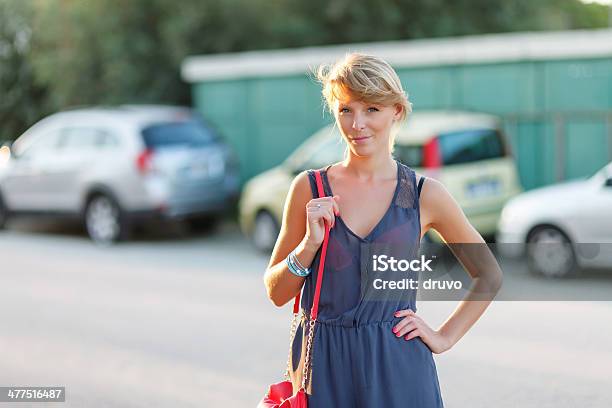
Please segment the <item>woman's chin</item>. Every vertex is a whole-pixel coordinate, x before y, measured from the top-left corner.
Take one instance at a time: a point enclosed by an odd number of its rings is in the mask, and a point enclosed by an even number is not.
[[[377,154],[377,150],[375,149],[371,146],[351,146],[350,149],[351,153],[356,156],[361,157],[367,157],[374,156]]]

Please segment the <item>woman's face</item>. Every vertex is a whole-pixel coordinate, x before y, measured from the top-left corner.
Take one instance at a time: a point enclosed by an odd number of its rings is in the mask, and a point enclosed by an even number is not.
[[[390,140],[392,127],[395,121],[399,120],[402,112],[402,105],[381,105],[348,99],[336,102],[335,116],[344,138],[352,153],[358,156],[369,156],[382,153],[390,154]]]

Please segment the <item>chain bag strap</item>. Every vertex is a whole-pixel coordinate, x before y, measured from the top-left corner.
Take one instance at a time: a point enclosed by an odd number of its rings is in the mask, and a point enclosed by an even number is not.
[[[293,385],[290,379],[291,357],[292,344],[295,337],[299,318],[300,304],[300,292],[296,295],[293,310],[293,318],[290,333],[290,346],[286,372],[284,381],[270,385],[267,392],[259,403],[257,408],[307,408],[307,397],[305,389],[307,383],[308,373],[312,359],[314,334],[321,288],[330,230],[329,224],[325,221],[325,231],[324,240],[322,244],[315,291],[312,308],[308,322],[308,335],[302,375],[302,381],[300,389],[295,393],[293,393]],[[320,171],[315,171],[315,175],[318,193],[319,197],[325,197]],[[305,333],[306,325],[305,325],[303,333]]]
[[[318,269],[315,293],[311,310],[310,317],[308,321],[308,336],[306,346],[306,353],[303,367],[301,388],[305,389],[307,384],[308,372],[311,363],[313,342],[315,327],[318,311],[318,307],[321,287],[328,244],[330,228],[329,224],[325,220],[325,234],[321,249],[321,254]],[[290,332],[290,346],[285,375],[285,379],[290,381],[291,355],[291,349],[296,333],[299,319],[300,303],[300,291],[295,298],[293,309],[293,317]],[[325,197],[325,194],[320,171],[314,171],[318,193],[318,197]]]

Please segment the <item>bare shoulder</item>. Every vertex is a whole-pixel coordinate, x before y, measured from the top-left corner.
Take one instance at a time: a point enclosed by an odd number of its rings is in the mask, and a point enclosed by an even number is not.
[[[283,215],[283,220],[281,230],[287,228],[291,222],[301,215],[305,215],[305,206],[308,201],[312,199],[312,195],[308,173],[307,171],[302,171],[293,179],[286,198]]]
[[[433,199],[437,199],[444,198],[444,196],[452,197],[444,185],[439,180],[416,173],[415,176],[417,185],[419,184],[421,179],[423,179],[423,183],[420,198],[421,203],[423,203],[423,200],[433,201]]]
[[[304,236],[306,229],[306,204],[312,199],[312,195],[308,173],[307,171],[303,171],[294,178],[289,189],[285,202],[280,232],[271,256],[270,266],[285,258],[291,250],[297,246]]]
[[[290,202],[303,202],[304,204],[312,198],[312,194],[309,180],[308,171],[302,171],[294,178],[289,189],[285,209]]]
[[[444,213],[452,209],[456,211],[459,207],[446,188],[441,182],[433,178],[424,176],[418,173],[415,175],[417,184],[423,180],[422,187],[419,198],[419,204],[421,216],[422,228],[425,231],[430,228],[435,228],[436,224],[440,223],[442,217],[444,217]]]
[[[419,199],[421,210],[435,210],[437,209],[442,210],[445,208],[448,209],[449,206],[458,208],[458,204],[446,187],[440,181],[433,178],[427,177],[417,174],[416,177],[417,184],[419,183],[420,179],[424,177],[423,183]]]

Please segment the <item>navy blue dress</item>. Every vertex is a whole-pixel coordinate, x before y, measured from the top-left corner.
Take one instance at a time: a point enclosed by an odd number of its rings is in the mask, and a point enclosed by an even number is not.
[[[395,311],[409,308],[416,311],[416,290],[390,291],[378,291],[370,284],[376,275],[371,266],[372,252],[390,250],[397,259],[410,259],[418,255],[420,239],[420,215],[415,172],[397,161],[397,184],[391,204],[380,221],[366,237],[359,237],[346,226],[341,217],[337,217],[335,226],[330,232],[328,251],[320,298],[318,319],[314,335],[313,356],[307,388],[309,408],[350,408],[395,407],[434,408],[443,407],[435,363],[430,348],[418,337],[407,341],[402,337],[397,338],[391,329],[402,319],[394,316]],[[304,328],[306,321],[302,318],[291,347],[291,377],[295,391],[300,387],[305,346]],[[312,306],[320,256],[320,248],[311,266],[312,273],[306,278],[302,293],[301,307],[308,315]],[[333,196],[327,176],[328,167],[321,172],[326,196]],[[308,171],[313,197],[318,197],[314,172]]]

